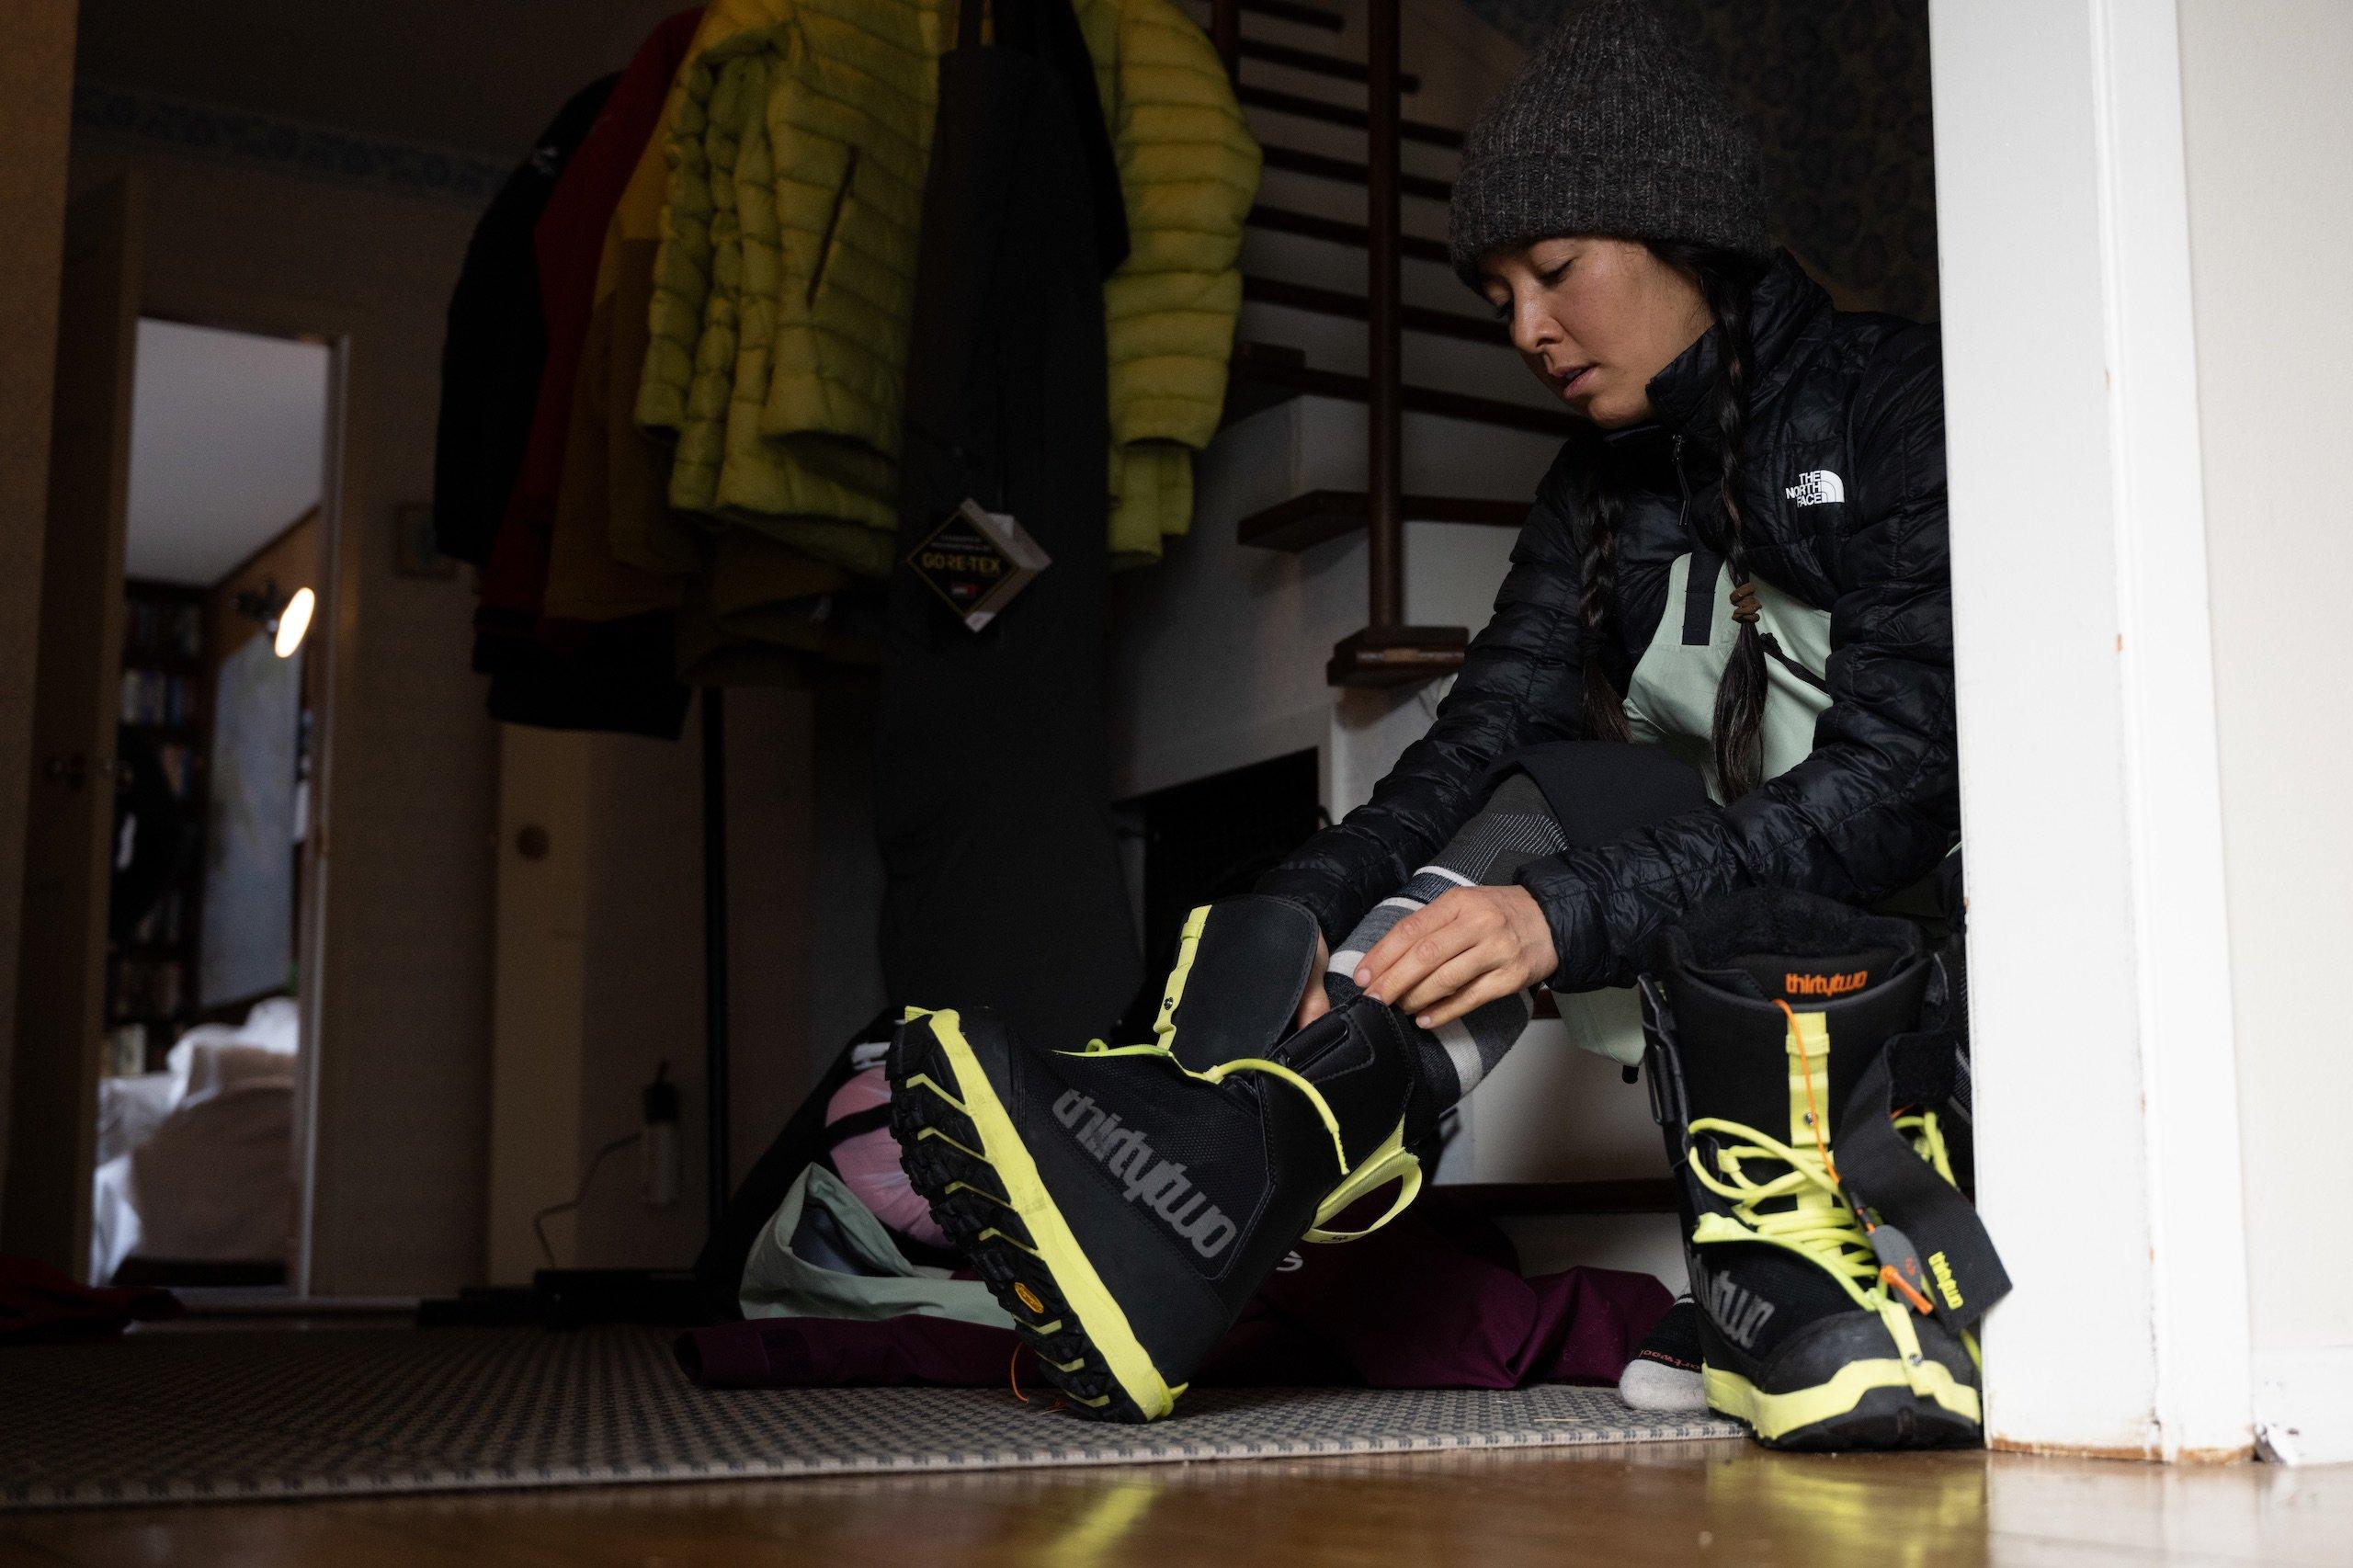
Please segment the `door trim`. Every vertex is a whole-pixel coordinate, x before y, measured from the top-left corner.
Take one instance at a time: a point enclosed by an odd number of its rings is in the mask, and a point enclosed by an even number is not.
[[[1930,24],[1962,809],[1968,870],[1979,1204],[2018,1287],[1985,1323],[1986,1432],[1993,1446],[2181,1459],[2242,1456],[2252,1445],[2248,1290],[2190,277],[2178,19],[2176,0],[1930,0]],[[2097,1223],[2059,1223],[2053,1196],[2097,1192]],[[2021,396],[2018,367],[2034,366],[2032,396]]]

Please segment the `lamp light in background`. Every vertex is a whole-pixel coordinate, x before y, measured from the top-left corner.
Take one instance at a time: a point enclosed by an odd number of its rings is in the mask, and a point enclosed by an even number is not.
[[[260,589],[239,592],[233,601],[235,611],[257,622],[273,639],[273,651],[278,658],[289,658],[300,648],[315,611],[315,595],[309,586],[299,586],[290,597],[285,595],[273,579],[267,580]]]
[[[313,589],[306,585],[297,588],[280,615],[274,635],[273,651],[280,659],[290,657],[300,648],[312,619],[315,607],[315,597]]]

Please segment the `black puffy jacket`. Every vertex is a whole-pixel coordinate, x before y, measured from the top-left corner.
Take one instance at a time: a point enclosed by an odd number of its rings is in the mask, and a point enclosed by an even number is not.
[[[1756,360],[1741,489],[1748,557],[1755,574],[1829,615],[1828,704],[1816,721],[1811,754],[1730,806],[1696,809],[1609,841],[1529,862],[1514,876],[1544,910],[1560,962],[1549,985],[1569,992],[1631,983],[1649,933],[1702,897],[1748,884],[1803,889],[1868,907],[1934,869],[1959,835],[1939,330],[1885,313],[1841,312],[1785,249],[1756,288],[1750,324]],[[1312,838],[1256,885],[1311,908],[1334,948],[1366,909],[1402,884],[1474,813],[1479,783],[1494,758],[1531,743],[1586,739],[1582,719],[1581,547],[1572,441],[1544,476],[1493,607],[1427,734],[1406,749],[1367,801]],[[1721,544],[1716,497],[1721,472],[1708,410],[1719,357],[1710,332],[1648,382],[1654,418],[1605,435],[1632,481],[1617,548],[1620,647],[1605,651],[1620,690],[1665,613],[1668,569],[1678,555]],[[1824,470],[1841,477],[1844,498],[1828,500],[1810,478]]]

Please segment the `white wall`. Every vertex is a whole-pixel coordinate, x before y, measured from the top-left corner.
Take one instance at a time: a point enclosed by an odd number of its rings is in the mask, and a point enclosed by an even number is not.
[[[2344,458],[2352,412],[2353,319],[2341,274],[2353,243],[2353,8],[2337,0],[2179,0],[2185,129],[2233,979],[2259,1431],[2274,1449],[2353,1460],[2353,1276],[2339,1192],[2346,1160],[2335,1115],[2353,1101],[2353,1038],[2341,983],[2353,940],[2353,820],[2344,793],[2353,775],[2353,729],[2347,725]],[[2315,1415],[2336,1428],[2333,1439],[2313,1426]]]

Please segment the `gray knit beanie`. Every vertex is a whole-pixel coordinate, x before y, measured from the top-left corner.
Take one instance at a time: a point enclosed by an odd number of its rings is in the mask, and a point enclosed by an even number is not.
[[[1466,284],[1477,289],[1476,261],[1489,248],[1570,232],[1710,244],[1761,254],[1772,252],[1756,134],[1707,68],[1683,15],[1664,11],[1656,0],[1591,0],[1567,15],[1469,130],[1452,191],[1449,232],[1450,262]]]

